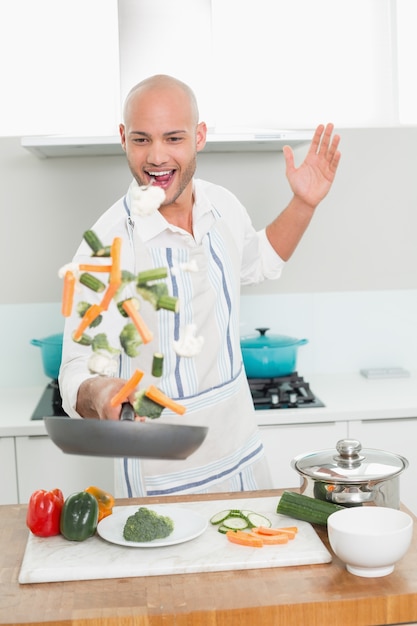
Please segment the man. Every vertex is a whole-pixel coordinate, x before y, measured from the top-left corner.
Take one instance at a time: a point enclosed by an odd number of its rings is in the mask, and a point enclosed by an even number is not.
[[[294,195],[290,203],[266,229],[256,233],[244,208],[232,194],[223,188],[194,178],[197,153],[203,149],[206,141],[206,124],[199,121],[196,99],[188,86],[170,76],[158,75],[147,79],[135,86],[127,96],[124,109],[124,123],[120,125],[121,142],[134,179],[126,195],[105,213],[92,228],[106,245],[117,236],[122,238],[122,268],[135,273],[143,269],[168,266],[167,288],[181,303],[179,313],[155,311],[146,301],[140,311],[154,334],[154,341],[142,346],[138,359],[121,358],[120,378],[92,376],[87,368],[88,350],[70,340],[77,320],[69,318],[66,324],[60,384],[65,409],[72,416],[117,420],[122,406],[111,407],[110,400],[136,367],[146,372],[143,386],[150,380],[152,355],[156,351],[164,353],[164,372],[157,384],[166,394],[186,407],[186,414],[180,417],[164,409],[159,422],[209,426],[208,436],[200,448],[185,461],[123,460],[119,463],[117,496],[132,496],[256,489],[270,486],[262,445],[255,422],[252,402],[240,354],[239,317],[240,285],[257,283],[267,278],[277,278],[302,237],[319,203],[327,194],[333,182],[340,158],[338,135],[333,135],[332,125],[317,128],[305,161],[296,169],[291,148],[285,147],[286,173]],[[134,187],[151,184],[163,189],[165,198],[159,210],[148,216],[136,216],[132,210]],[[194,327],[204,342],[201,352],[188,356],[179,355],[172,347],[187,327]],[[114,306],[103,317],[102,327],[115,345],[122,324],[120,315]],[[79,263],[88,258],[91,252],[83,242],[74,260]],[[135,286],[126,287],[124,297],[135,294]]]

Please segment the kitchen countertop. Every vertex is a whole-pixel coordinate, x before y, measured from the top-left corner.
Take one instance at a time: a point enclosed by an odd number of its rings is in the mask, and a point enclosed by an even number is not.
[[[304,375],[304,379],[309,382],[313,393],[320,398],[325,405],[324,407],[297,409],[259,410],[255,412],[258,425],[273,425],[336,421],[381,419],[404,418],[417,418],[417,371],[413,371],[408,378],[367,379],[358,373],[346,374],[324,374]],[[0,436],[22,436],[47,434],[42,420],[29,420],[44,390],[44,387],[29,387],[27,388],[2,388],[0,395]]]
[[[179,626],[203,624],[238,626],[258,624],[285,624],[289,626],[322,626],[327,623],[336,626],[366,626],[412,622],[417,620],[417,525],[415,530],[412,545],[405,557],[397,564],[393,573],[383,578],[362,578],[350,575],[335,555],[331,563],[288,567],[112,579],[18,585],[18,577],[28,536],[25,524],[26,505],[9,505],[0,507],[0,580],[2,584],[0,599],[0,624],[21,624],[32,625],[48,622],[78,626],[90,624],[152,626],[175,623]],[[116,504],[146,504],[164,502],[189,502],[241,498],[241,493],[120,500]],[[263,491],[244,494],[255,501],[252,508],[256,508],[256,498],[278,496],[282,491]],[[325,528],[315,527],[325,546],[330,549]]]

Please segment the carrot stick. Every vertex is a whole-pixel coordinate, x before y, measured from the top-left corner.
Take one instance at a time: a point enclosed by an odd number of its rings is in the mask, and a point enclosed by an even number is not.
[[[109,281],[111,285],[115,283],[119,286],[121,282],[121,249],[122,239],[119,237],[114,237],[111,247],[111,252],[112,264],[110,272],[110,277]]]
[[[87,310],[82,318],[80,323],[73,336],[74,341],[78,341],[82,336],[84,332],[90,325],[103,311],[102,307],[98,304],[92,304]]]
[[[74,274],[70,271],[67,271],[64,276],[63,291],[61,311],[64,317],[69,317],[72,311],[74,294],[76,281]]]
[[[78,265],[80,271],[91,272],[105,272],[109,273],[111,270],[112,266],[110,265],[103,265],[83,264],[79,264],[79,267]]]
[[[123,302],[122,307],[134,324],[138,331],[141,337],[144,344],[149,343],[153,338],[153,333],[148,327],[140,314],[137,309],[135,303],[133,299],[128,299]]]
[[[113,282],[114,283],[109,283],[109,284],[100,303],[100,305],[104,311],[107,311],[111,301],[116,293],[121,283],[117,283]]]
[[[295,536],[298,530],[296,527],[276,528],[272,528],[260,526],[252,529],[252,532],[255,532],[261,535],[267,536],[271,536],[284,534],[288,536],[289,539],[293,539]]]
[[[248,535],[253,537],[258,538],[262,541],[263,545],[279,545],[288,543],[289,539],[288,535],[284,533],[273,535],[267,535],[255,532],[252,530]]]
[[[144,372],[136,369],[131,377],[119,391],[111,398],[110,405],[114,407],[123,402],[126,401],[130,393],[135,390],[143,376]]]
[[[245,546],[254,547],[263,547],[263,543],[262,539],[252,536],[248,533],[241,531],[234,531],[230,530],[226,532],[227,539],[231,542]]]
[[[184,406],[177,403],[167,396],[156,387],[154,385],[150,385],[145,392],[145,395],[150,399],[164,407],[169,409],[178,414],[183,415],[187,409]]]

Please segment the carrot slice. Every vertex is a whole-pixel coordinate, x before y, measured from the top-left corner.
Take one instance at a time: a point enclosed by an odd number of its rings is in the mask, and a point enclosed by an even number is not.
[[[91,272],[105,272],[109,273],[111,270],[112,266],[110,265],[101,265],[85,264],[81,264],[78,266],[80,271]]]
[[[123,302],[122,307],[134,324],[138,331],[141,337],[144,344],[149,343],[153,338],[153,333],[148,327],[140,314],[137,309],[135,303],[133,299],[128,299]]]
[[[126,401],[130,393],[135,390],[143,376],[144,372],[136,369],[131,377],[119,391],[111,398],[110,405],[114,407],[123,402]]]
[[[150,385],[145,392],[145,395],[150,399],[164,407],[169,409],[178,414],[182,415],[186,412],[186,408],[182,405],[176,402],[167,396],[156,387],[154,385]]]
[[[241,531],[233,531],[231,530],[226,532],[226,537],[230,542],[245,546],[252,547],[263,547],[263,543],[262,539],[248,533]]]
[[[121,282],[121,251],[122,239],[119,237],[114,237],[111,247],[111,253],[112,263],[109,280],[110,284],[116,284],[119,286]]]
[[[248,534],[257,538],[261,539],[264,545],[272,545],[285,544],[289,542],[289,537],[286,533],[282,533],[271,535],[264,534],[257,532],[255,532],[253,528]]]
[[[82,318],[80,323],[73,336],[74,341],[79,341],[82,336],[84,332],[90,325],[103,311],[102,307],[98,304],[92,304],[87,310]]]
[[[64,317],[69,317],[72,311],[75,287],[76,281],[75,276],[72,271],[68,271],[65,273],[63,285],[63,290],[61,312]]]
[[[116,293],[121,283],[110,283],[108,286],[100,303],[100,305],[104,311],[107,311],[111,301]]]
[[[277,528],[273,528],[260,526],[252,529],[252,531],[264,536],[272,536],[284,534],[288,536],[289,539],[293,539],[295,536],[298,529],[295,527]]]

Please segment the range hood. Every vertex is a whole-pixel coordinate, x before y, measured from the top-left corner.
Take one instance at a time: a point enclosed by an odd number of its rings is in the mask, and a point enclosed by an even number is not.
[[[310,130],[302,130],[298,131],[292,130],[245,130],[221,132],[217,131],[208,132],[206,145],[203,152],[231,152],[254,151],[281,151],[284,145],[296,146],[310,141],[314,132]],[[46,136],[26,136],[21,138],[22,147],[34,154],[39,158],[49,158],[78,156],[119,156],[125,154],[120,144],[120,137],[116,135],[107,137]]]

